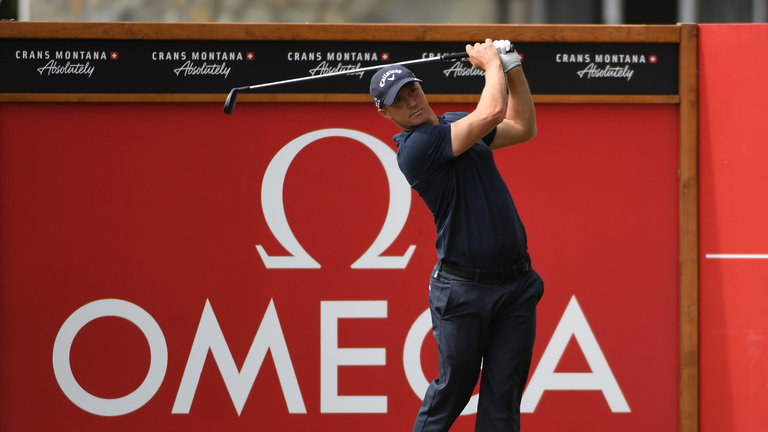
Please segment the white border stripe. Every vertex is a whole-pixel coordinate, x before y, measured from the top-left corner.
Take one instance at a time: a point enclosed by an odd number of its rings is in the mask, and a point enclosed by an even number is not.
[[[768,254],[705,254],[706,258],[713,259],[768,259]]]

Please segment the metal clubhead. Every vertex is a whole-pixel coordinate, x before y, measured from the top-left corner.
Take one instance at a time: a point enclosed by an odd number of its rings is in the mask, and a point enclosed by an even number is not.
[[[235,107],[237,96],[239,89],[234,87],[229,93],[226,99],[223,110],[225,114],[231,114]]]

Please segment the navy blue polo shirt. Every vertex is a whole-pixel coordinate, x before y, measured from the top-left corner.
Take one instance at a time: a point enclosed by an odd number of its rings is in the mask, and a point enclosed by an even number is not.
[[[421,125],[410,131],[405,131],[393,136],[398,148],[396,161],[412,188],[417,191],[433,215],[437,233],[436,244],[439,259],[461,266],[480,269],[498,269],[515,264],[527,255],[526,234],[510,193],[497,168],[489,145],[495,135],[495,130],[456,158],[452,154],[450,124],[464,117],[468,113],[447,113],[439,118],[439,125]]]

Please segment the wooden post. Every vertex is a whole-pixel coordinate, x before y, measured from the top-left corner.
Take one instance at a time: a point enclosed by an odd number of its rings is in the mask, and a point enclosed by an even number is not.
[[[699,289],[698,203],[698,121],[697,26],[691,24],[681,25],[679,83],[680,103],[679,107],[680,149],[679,213],[680,223],[680,351],[680,432],[698,432],[699,383],[698,364],[699,359],[698,308]]]

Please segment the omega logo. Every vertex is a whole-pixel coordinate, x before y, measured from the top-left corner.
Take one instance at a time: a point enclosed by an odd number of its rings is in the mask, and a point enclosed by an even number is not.
[[[82,410],[99,416],[121,416],[140,409],[156,395],[166,377],[169,355],[165,335],[154,317],[140,306],[121,299],[100,299],[86,304],[73,312],[61,326],[54,342],[52,360],[56,381],[67,398]],[[285,145],[273,158],[266,169],[262,185],[261,198],[265,219],[272,233],[289,254],[285,256],[270,256],[261,245],[255,245],[266,268],[320,268],[320,264],[305,251],[289,227],[283,203],[283,185],[290,164],[302,149],[321,138],[344,137],[356,140],[374,152],[387,173],[390,199],[386,219],[377,237],[371,245],[350,267],[367,269],[406,268],[416,246],[411,244],[403,256],[382,256],[402,231],[410,211],[411,189],[398,169],[394,152],[385,144],[371,135],[348,129],[323,129],[304,134]],[[171,414],[189,414],[207,358],[211,356],[239,417],[249,397],[257,376],[269,352],[289,414],[307,414],[307,409],[292,358],[290,346],[283,332],[275,301],[271,298],[260,322],[245,322],[257,330],[242,366],[236,363],[210,301],[206,299],[172,407]],[[522,398],[521,413],[534,413],[545,391],[601,391],[612,412],[632,412],[577,300],[572,296],[533,373]],[[321,300],[319,304],[319,355],[320,413],[388,413],[388,394],[343,395],[339,386],[339,368],[354,366],[393,366],[387,364],[387,351],[400,344],[391,340],[376,347],[346,347],[341,344],[339,321],[343,319],[389,319],[389,302],[385,300],[343,301]],[[74,340],[86,324],[108,316],[126,319],[135,325],[147,341],[150,351],[150,365],[142,382],[132,393],[116,398],[103,398],[93,395],[81,386],[72,370],[70,355]],[[409,387],[419,398],[423,398],[429,384],[421,365],[421,353],[424,341],[431,331],[430,311],[426,309],[408,328],[402,347],[402,369]],[[569,373],[556,372],[556,368],[572,337],[577,341],[591,372]],[[474,414],[477,410],[478,395],[469,400],[462,414]]]
[[[275,155],[265,171],[261,192],[261,203],[264,216],[270,230],[281,245],[288,251],[289,255],[283,256],[270,256],[262,245],[255,245],[266,268],[318,269],[322,266],[306,252],[294,235],[287,221],[283,200],[283,189],[286,175],[291,163],[300,151],[317,140],[330,137],[346,137],[357,141],[369,148],[377,157],[385,170],[389,186],[389,204],[386,219],[377,237],[368,249],[350,267],[354,269],[402,269],[406,267],[415,249],[416,245],[410,245],[403,256],[383,256],[382,254],[394,241],[400,233],[408,217],[411,201],[411,191],[410,186],[399,170],[394,151],[384,143],[371,135],[348,129],[333,128],[314,131],[298,137],[287,144]]]

